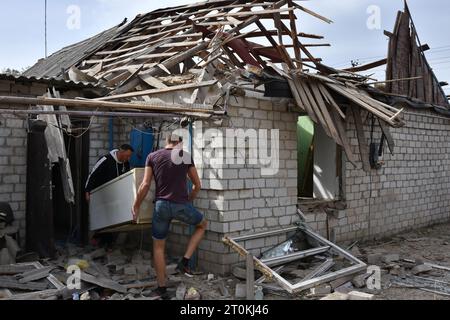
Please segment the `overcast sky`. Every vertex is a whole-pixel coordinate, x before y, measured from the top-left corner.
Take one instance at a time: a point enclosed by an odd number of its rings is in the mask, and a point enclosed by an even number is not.
[[[298,3],[331,19],[335,22],[329,25],[298,11],[298,31],[326,36],[324,42],[330,43],[332,47],[325,47],[312,50],[315,55],[323,58],[324,63],[336,67],[349,67],[351,59],[364,63],[385,57],[387,52],[387,37],[383,35],[383,30],[392,31],[397,11],[403,8],[403,0],[313,0],[309,1],[298,1]],[[119,23],[126,17],[132,20],[137,14],[148,12],[160,8],[196,2],[191,0],[166,0],[162,1],[148,0],[48,0],[48,48],[49,54],[65,46],[82,40]],[[8,67],[18,69],[33,65],[37,60],[45,56],[44,35],[44,0],[17,0],[13,1],[3,1],[0,13],[0,42],[2,46],[0,53],[0,69]],[[450,11],[450,2],[439,0],[409,0],[409,5],[422,43],[427,43],[432,49],[427,54],[430,62],[440,80],[450,81],[450,40],[448,36],[449,28],[447,18]],[[375,69],[375,77],[383,78],[384,67]],[[79,25],[72,18],[78,15],[79,10],[80,21]],[[371,19],[377,17],[378,9],[380,21]],[[450,88],[446,88],[446,92],[450,94]],[[373,23],[368,28],[368,21]]]

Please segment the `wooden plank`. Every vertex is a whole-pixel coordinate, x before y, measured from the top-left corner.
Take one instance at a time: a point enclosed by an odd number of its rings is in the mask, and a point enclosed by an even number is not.
[[[207,87],[204,87],[200,88],[196,88],[192,94],[191,97],[191,103],[197,103],[197,99],[200,104],[201,104],[206,100],[209,88]],[[198,79],[199,82],[208,81],[212,81],[214,78],[214,76],[216,69],[212,64],[209,64],[209,65],[205,67]]]
[[[147,75],[154,76],[159,75],[162,71],[161,66],[167,69],[172,67],[185,60],[186,59],[191,57],[207,48],[208,43],[202,42],[196,46],[185,51],[179,53],[171,57],[158,65],[153,67],[148,70],[142,72],[142,75]],[[129,83],[118,90],[116,90],[112,93],[119,94],[134,89],[139,83],[140,79],[135,79]]]
[[[335,110],[331,110],[331,115],[333,118],[334,123],[339,133],[343,146],[343,148],[347,157],[348,161],[350,161],[356,168],[357,166],[357,159],[353,152],[347,137],[347,133],[345,127],[345,122],[340,118],[338,114]]]
[[[291,34],[290,34],[294,47],[294,54],[296,59],[301,61],[301,52],[300,48],[295,40],[297,37],[297,30],[295,18],[295,14],[293,12],[289,12],[291,30]],[[301,62],[297,62],[297,68],[302,69],[303,67]],[[289,6],[293,7],[293,2],[294,1],[290,0],[288,2]]]
[[[82,271],[81,272],[81,279],[82,281],[97,285],[103,288],[105,288],[113,290],[122,293],[127,293],[127,289],[126,287],[115,282],[109,279],[103,278],[98,278],[90,275]]]
[[[397,39],[398,39],[397,48],[396,58],[395,63],[398,67],[397,74],[393,74],[393,79],[398,79],[407,78],[410,73],[410,58],[411,54],[410,41],[410,18],[407,13],[403,13],[401,22],[399,27]],[[394,93],[405,95],[409,94],[409,83],[403,82],[393,83],[392,87]]]
[[[337,144],[342,145],[343,145],[339,135],[335,127],[328,110],[325,101],[324,101],[316,82],[313,82],[309,81],[308,84],[311,90],[313,96],[314,96],[320,111],[318,112],[321,112],[324,120],[329,129],[330,135],[331,133],[331,138],[333,138]]]
[[[115,63],[108,64],[103,67],[107,68],[116,65],[120,63],[124,63],[137,60],[146,60],[160,58],[172,57],[174,55],[178,53],[176,52],[166,52],[164,53],[158,53],[152,54],[140,55],[136,57],[123,60],[117,61],[119,59],[109,59],[109,61],[116,61]],[[94,64],[102,62],[107,62],[103,60],[89,60],[84,62],[87,64]]]
[[[279,46],[272,37],[273,36],[269,35],[266,29],[263,24],[259,21],[255,22],[260,29],[268,40],[272,46],[270,49],[274,49],[275,48],[277,50],[279,54],[281,59],[288,65],[288,67],[293,69],[294,67],[293,63],[289,57],[289,55],[282,50],[282,46]],[[262,50],[257,48],[255,48],[255,51],[258,51],[258,54],[263,54]],[[281,32],[281,28],[280,26],[280,30]]]
[[[314,111],[313,110],[313,106],[309,100],[303,88],[300,84],[300,81],[296,75],[292,73],[292,77],[296,88],[297,88],[298,93],[303,103],[303,105],[308,115],[311,119],[313,121],[316,123],[320,123]]]
[[[167,88],[167,84],[166,86],[163,82],[156,78],[148,75],[139,75],[140,78],[149,85],[157,89],[160,89]]]
[[[347,89],[341,86],[336,85],[332,83],[326,83],[326,86],[341,94],[345,97],[347,98],[358,105],[364,108],[378,117],[382,119],[392,126],[396,126],[396,124],[391,121],[389,116],[387,116],[385,112],[382,112],[377,109],[375,109],[370,105],[356,97],[353,92],[348,91]]]
[[[254,300],[255,296],[254,295],[254,291],[255,281],[254,276],[255,278],[254,271],[254,265],[253,258],[252,254],[248,253],[246,257],[246,299],[249,300]]]
[[[296,43],[306,55],[310,61],[314,62],[316,65],[318,61],[322,61],[321,60],[314,58],[314,57],[304,45],[296,38],[294,40]],[[289,32],[289,27],[288,29],[281,21],[281,28],[287,32]],[[303,61],[306,61],[304,58]]]
[[[165,68],[169,69],[174,66],[195,55],[204,50],[208,47],[209,43],[203,41],[194,47],[182,52],[180,52],[161,63]],[[228,31],[228,33],[230,36],[253,23],[258,20],[258,16],[252,16],[239,25],[235,27]],[[131,81],[127,86],[125,86],[119,90],[114,92],[114,94],[119,94],[134,89],[139,83],[140,79],[135,79],[135,81]],[[142,73],[147,74],[153,76],[159,75],[162,70],[156,66]]]
[[[122,81],[128,78],[130,74],[130,71],[128,70],[126,70],[124,71],[115,77],[110,80],[108,80],[107,84],[106,82],[106,86],[111,87],[115,86],[116,85]]]
[[[17,276],[20,283],[27,283],[31,281],[39,280],[47,277],[52,270],[56,268],[56,266],[48,266],[50,267],[46,267],[29,271]]]
[[[253,11],[244,12],[230,13],[224,13],[212,15],[209,15],[206,17],[211,18],[219,18],[227,16],[228,17],[242,17],[255,16],[273,14],[277,14],[285,12],[289,12],[295,10],[294,8],[284,8],[282,9],[272,9]]]
[[[287,75],[285,78],[287,79],[289,87],[290,87],[292,95],[293,95],[294,99],[296,102],[296,104],[300,110],[306,112],[304,104],[298,92],[296,85],[293,80],[291,76]],[[285,72],[289,72],[289,70],[286,64],[284,63],[283,62],[282,66]]]
[[[34,267],[31,265],[0,265],[0,275],[13,275],[23,273],[32,270],[34,270]]]
[[[333,137],[333,135],[331,131],[330,130],[328,123],[325,119],[322,113],[321,109],[315,99],[314,96],[307,83],[302,81],[298,81],[298,86],[300,87],[300,91],[304,91],[303,92],[306,96],[310,104],[312,111],[316,116],[319,123],[323,128],[325,132],[329,137]]]
[[[199,43],[199,41],[186,41],[182,42],[177,42],[173,43],[165,44],[159,47],[163,48],[167,48],[182,47],[187,47],[195,45]]]
[[[344,71],[355,72],[359,72],[369,70],[386,64],[388,60],[389,59],[386,58],[373,62],[367,64],[354,67],[345,69],[343,69]]]
[[[47,283],[39,283],[35,282],[27,283],[21,283],[15,279],[10,277],[8,277],[0,276],[0,288],[16,289],[20,290],[33,291],[41,291],[49,288]]]
[[[126,78],[120,82],[120,84],[116,87],[119,88],[125,85],[130,81],[136,77],[141,71],[143,69],[144,65],[141,65],[139,68],[130,73],[130,75]]]
[[[107,74],[108,75],[115,72],[121,71],[125,71],[134,70],[140,67],[143,64],[130,64],[132,65],[127,65],[114,68],[107,70],[102,73],[101,72],[98,76],[99,80],[101,78],[105,78]],[[155,63],[144,63],[144,68],[142,69],[147,69],[155,66],[157,64]]]
[[[56,298],[60,296],[61,292],[61,290],[57,289],[49,289],[47,290],[39,291],[35,292],[19,294],[12,295],[10,298],[4,300],[46,300],[52,298]]]
[[[187,84],[168,87],[157,89],[153,89],[134,92],[110,96],[95,99],[93,100],[100,101],[107,101],[119,99],[151,95],[171,92],[189,89],[195,88],[195,89],[203,87],[208,87],[216,84],[218,80],[211,80],[209,81],[203,81],[205,82]]]
[[[333,21],[314,12],[313,11],[306,8],[297,4],[298,3],[293,3],[293,4],[296,8],[309,14],[325,22],[330,24],[334,22]]]
[[[363,166],[363,170],[367,172],[371,172],[371,168],[369,160],[370,156],[369,146],[368,145],[364,134],[364,130],[361,116],[359,108],[353,105],[350,105],[353,114],[357,135],[359,148],[360,152],[361,160]]]
[[[212,106],[208,105],[204,106],[193,105],[185,104],[186,105],[159,103],[155,104],[143,103],[127,103],[104,101],[87,100],[65,99],[48,98],[44,97],[30,98],[6,96],[0,96],[0,103],[7,103],[15,105],[64,105],[68,107],[83,107],[96,109],[100,108],[119,109],[150,110],[162,112],[169,112],[185,114],[188,113],[200,113],[213,114]]]
[[[384,134],[386,138],[387,143],[391,154],[394,155],[395,143],[395,142],[391,134],[389,126],[383,121],[379,119],[378,120],[378,121],[382,131]]]
[[[411,42],[411,55],[410,68],[410,72],[409,76],[412,77],[420,76],[422,75],[418,71],[420,65],[420,61],[419,52],[416,42],[416,36],[414,28],[412,31]],[[412,80],[411,81],[409,85],[409,91],[408,96],[418,98],[418,84],[416,81]]]
[[[233,240],[225,236],[222,240],[223,243],[230,247],[242,256],[247,258],[248,251]],[[273,279],[273,275],[272,270],[265,265],[258,259],[255,257],[253,257],[254,261],[255,268],[262,272],[264,276],[268,279]]]
[[[318,87],[319,89],[322,94],[327,102],[333,107],[344,120],[346,119],[345,115],[341,109],[337,104],[334,99],[331,95],[328,90],[322,83],[318,82],[317,81]]]
[[[248,32],[242,37],[247,38],[260,37],[264,37],[265,35],[263,32],[259,31],[254,31],[252,32]],[[301,37],[313,39],[322,39],[325,37],[318,35],[302,33],[301,31],[301,33],[297,33],[297,37]],[[278,31],[272,30],[268,30],[268,34],[269,34],[272,36],[276,36],[278,33]],[[283,31],[283,35],[291,35],[291,33],[284,30]]]

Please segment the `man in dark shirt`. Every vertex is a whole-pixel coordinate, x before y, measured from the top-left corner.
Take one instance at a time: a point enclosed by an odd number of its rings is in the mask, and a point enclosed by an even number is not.
[[[85,188],[86,196],[86,200],[89,201],[90,197],[90,192],[95,189],[108,182],[129,171],[130,167],[129,161],[134,151],[132,147],[128,144],[124,144],[118,149],[114,149],[109,153],[101,157],[94,166],[86,182]]]
[[[129,171],[130,167],[129,161],[134,151],[132,147],[127,144],[122,144],[119,149],[113,150],[99,159],[93,168],[86,182],[85,191],[86,201],[90,202],[90,195],[91,191]],[[97,233],[93,235],[93,240],[98,243],[99,246],[104,246],[108,248],[111,248],[117,237],[114,233]]]
[[[192,277],[193,275],[189,268],[189,261],[204,235],[207,225],[204,215],[194,208],[191,203],[196,197],[201,187],[200,180],[191,155],[181,149],[182,138],[171,133],[166,140],[166,147],[149,155],[148,157],[143,181],[139,188],[135,202],[132,209],[133,218],[136,222],[140,206],[149,191],[152,179],[155,179],[156,187],[155,204],[152,222],[152,230],[154,263],[158,285],[157,293],[164,295],[166,291],[166,268],[164,252],[166,239],[168,234],[171,221],[175,219],[197,227],[189,242],[185,255],[176,268],[187,276]],[[188,195],[187,182],[187,176],[193,184],[192,192]]]

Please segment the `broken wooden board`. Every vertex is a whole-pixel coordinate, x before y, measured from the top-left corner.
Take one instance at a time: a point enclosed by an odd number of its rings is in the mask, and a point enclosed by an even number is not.
[[[369,172],[371,171],[371,166],[369,161],[370,153],[366,138],[364,134],[364,130],[361,116],[360,111],[361,110],[353,105],[351,105],[351,109],[353,114],[357,135],[359,150],[360,150],[361,162],[362,162],[364,171]]]
[[[95,277],[86,273],[82,271],[81,272],[81,280],[86,282],[100,286],[100,287],[109,289],[122,293],[127,293],[127,289],[126,287],[115,282],[109,279],[99,277]]]
[[[45,278],[47,278],[52,270],[56,268],[56,266],[48,266],[50,267],[46,267],[33,270],[23,273],[17,276],[16,276],[19,280],[20,283],[27,283],[32,281],[39,280]]]
[[[47,283],[29,282],[31,283],[21,283],[17,280],[11,277],[8,277],[0,276],[0,288],[16,289],[28,291],[41,291],[49,288]]]
[[[32,265],[0,265],[0,275],[14,275],[22,273],[35,269]]]
[[[204,82],[188,84],[168,87],[158,89],[154,89],[132,92],[128,93],[109,96],[105,97],[94,99],[100,101],[105,101],[121,99],[135,97],[159,94],[189,89],[195,89],[215,85],[217,82],[217,80],[213,80],[209,81],[204,81]]]
[[[46,300],[51,298],[55,298],[55,299],[59,297],[61,293],[61,290],[55,289],[46,289],[48,290],[44,290],[35,292],[19,294],[12,295],[11,297],[4,299],[5,300]]]

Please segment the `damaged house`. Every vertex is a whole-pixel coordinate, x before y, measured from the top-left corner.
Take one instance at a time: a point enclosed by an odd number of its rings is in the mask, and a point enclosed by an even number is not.
[[[88,173],[99,157],[122,143],[149,138],[152,151],[162,147],[165,133],[185,127],[190,133],[185,145],[193,154],[202,182],[202,190],[194,204],[209,220],[208,230],[196,256],[198,266],[203,270],[226,274],[241,260],[236,250],[243,254],[250,252],[256,257],[286,240],[286,233],[277,230],[291,230],[294,223],[306,222],[320,241],[329,241],[311,253],[324,253],[334,242],[381,237],[449,220],[448,169],[449,103],[424,54],[427,46],[420,43],[408,9],[400,13],[394,31],[385,33],[390,37],[388,59],[345,70],[335,70],[310,53],[310,47],[328,46],[319,42],[322,36],[300,32],[297,16],[308,14],[327,24],[332,21],[290,0],[256,1],[218,0],[152,11],[136,17],[96,36],[63,49],[40,61],[20,77],[0,76],[0,201],[9,203],[15,218],[11,233],[25,250],[36,252],[42,257],[53,257],[55,242],[70,240],[87,244],[89,229],[89,213],[83,190]],[[168,251],[179,256],[192,230],[181,224],[174,224],[168,242]],[[387,78],[381,82],[363,74],[371,68],[387,63]],[[265,153],[270,161],[261,161],[261,150],[256,150],[250,142],[259,140],[262,129],[267,135]],[[148,151],[139,153],[132,165],[140,168]],[[230,129],[234,133],[231,153],[227,149]],[[270,276],[274,270],[257,264],[262,272]],[[363,269],[365,264],[355,259],[356,271]],[[269,232],[263,237],[247,237],[259,232]],[[235,245],[237,236],[242,245]],[[149,235],[148,226],[141,225]]]

